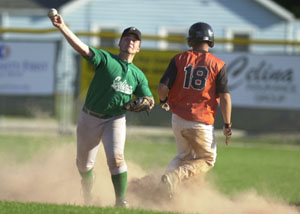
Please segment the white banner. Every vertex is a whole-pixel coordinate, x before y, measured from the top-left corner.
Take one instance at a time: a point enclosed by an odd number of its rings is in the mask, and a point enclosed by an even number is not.
[[[0,94],[11,95],[50,95],[54,93],[54,86],[56,47],[56,43],[52,42],[10,42],[2,41],[0,44]]]
[[[240,53],[228,53],[224,54],[214,54],[225,62],[228,73],[229,84],[232,101],[233,106],[248,107],[276,108],[285,109],[300,109],[300,57],[298,56],[261,55],[257,55]]]

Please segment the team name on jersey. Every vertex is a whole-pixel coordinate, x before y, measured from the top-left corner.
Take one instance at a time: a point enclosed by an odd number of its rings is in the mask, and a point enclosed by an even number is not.
[[[133,90],[132,91],[132,86],[128,85],[127,81],[125,79],[122,83],[121,78],[119,75],[118,77],[116,77],[111,86],[115,89],[115,91],[123,93],[130,95],[131,95]]]

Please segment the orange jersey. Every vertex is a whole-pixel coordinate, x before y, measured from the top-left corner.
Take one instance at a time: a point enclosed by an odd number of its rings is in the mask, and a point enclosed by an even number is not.
[[[219,100],[216,88],[216,78],[218,74],[224,66],[225,63],[212,54],[207,52],[201,52],[190,50],[174,56],[174,58],[177,70],[176,78],[172,87],[169,92],[168,101],[171,111],[180,117],[186,120],[199,122],[210,125],[214,124],[214,122],[218,106]]]

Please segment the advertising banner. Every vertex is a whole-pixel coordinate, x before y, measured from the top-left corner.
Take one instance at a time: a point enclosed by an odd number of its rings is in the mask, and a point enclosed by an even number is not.
[[[232,99],[232,103],[233,107],[262,108],[291,109],[300,109],[300,61],[299,56],[277,55],[262,55],[242,53],[213,53],[219,58],[226,62],[226,66],[228,74],[228,83]],[[172,57],[179,53],[179,51],[169,51],[143,50],[137,54],[134,60],[134,64],[138,66],[145,74],[149,82],[150,88],[158,103],[157,89],[160,79],[165,71]],[[84,99],[89,83],[93,76],[93,68],[83,59],[81,73],[81,97]],[[116,54],[118,53],[118,49],[108,50]]]
[[[52,42],[14,42],[0,41],[0,94],[5,95],[50,95],[54,94],[55,61],[56,55],[56,43]]]
[[[299,56],[277,55],[262,55],[248,54],[229,53],[225,54],[215,54],[227,63],[227,67],[229,84],[232,101],[233,106],[250,107],[256,107],[286,109],[300,109],[300,63]]]

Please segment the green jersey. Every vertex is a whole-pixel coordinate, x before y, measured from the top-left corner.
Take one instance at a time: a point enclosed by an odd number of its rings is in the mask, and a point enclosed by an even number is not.
[[[96,54],[92,57],[84,57],[88,62],[94,65],[95,69],[95,73],[88,90],[85,102],[85,107],[94,112],[110,116],[114,116],[126,113],[122,108],[123,105],[132,99],[133,94],[138,97],[148,96],[153,97],[148,85],[148,82],[143,72],[137,67],[133,63],[129,63],[119,58],[119,56],[112,54],[104,50],[100,50],[89,47]]]

